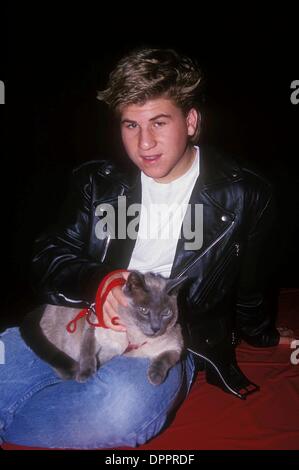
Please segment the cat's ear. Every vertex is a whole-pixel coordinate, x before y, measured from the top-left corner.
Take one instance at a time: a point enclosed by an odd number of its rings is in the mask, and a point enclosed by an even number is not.
[[[136,271],[132,271],[129,275],[126,282],[126,287],[125,285],[127,292],[128,292],[133,294],[134,292],[142,290],[142,291],[146,291],[148,290],[145,283],[144,275],[141,273]]]
[[[183,276],[183,277],[171,279],[168,280],[166,287],[166,293],[169,295],[176,295],[180,292],[179,291],[183,285],[188,279],[188,276]]]

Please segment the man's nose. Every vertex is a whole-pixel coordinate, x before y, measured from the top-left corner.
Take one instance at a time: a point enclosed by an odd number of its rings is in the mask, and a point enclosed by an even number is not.
[[[156,144],[156,142],[153,135],[152,134],[149,130],[142,130],[140,131],[139,140],[139,148],[143,150],[149,150],[155,146]]]

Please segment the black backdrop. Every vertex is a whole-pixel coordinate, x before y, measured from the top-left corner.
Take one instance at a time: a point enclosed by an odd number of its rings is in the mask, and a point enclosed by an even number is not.
[[[273,256],[276,262],[276,282],[279,287],[298,287],[298,192],[299,180],[297,170],[299,105],[293,105],[290,100],[290,83],[298,78],[295,45],[292,41],[283,43],[274,34],[257,37],[250,31],[242,36],[236,35],[229,40],[220,32],[214,41],[207,35],[200,35],[192,28],[193,36],[180,32],[158,36],[149,33],[145,40],[138,34],[133,38],[121,33],[114,40],[104,34],[93,42],[93,48],[68,41],[69,48],[61,41],[55,41],[55,27],[46,38],[40,35],[41,30],[29,37],[30,25],[23,29],[13,30],[19,34],[9,45],[9,59],[2,58],[1,80],[6,82],[6,104],[0,108],[5,130],[2,141],[6,143],[2,156],[2,271],[3,307],[0,322],[14,323],[34,300],[30,283],[29,270],[32,244],[35,237],[53,221],[65,195],[67,177],[73,167],[87,160],[98,158],[122,158],[120,144],[113,134],[113,126],[104,106],[96,100],[96,90],[104,86],[110,69],[117,59],[132,48],[144,45],[148,46],[171,47],[195,57],[202,66],[206,79],[206,102],[203,114],[204,123],[202,141],[216,146],[254,164],[273,182],[278,202],[278,222],[280,238]]]

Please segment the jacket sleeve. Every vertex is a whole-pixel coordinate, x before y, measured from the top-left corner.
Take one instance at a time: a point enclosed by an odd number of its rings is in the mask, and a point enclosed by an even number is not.
[[[95,261],[88,256],[88,246],[90,235],[92,200],[92,174],[88,173],[85,168],[81,167],[73,171],[68,197],[63,207],[57,224],[36,240],[34,246],[34,253],[32,265],[33,269],[33,283],[41,302],[76,307],[83,307],[94,300],[98,284],[101,280],[111,269],[108,265]]]
[[[267,297],[267,289],[269,286],[269,280],[273,280],[275,254],[276,228],[276,206],[273,194],[269,186],[262,186],[262,189],[251,192],[250,198],[245,198],[246,210],[250,212],[248,219],[247,234],[245,241],[245,246],[242,255],[242,260],[237,292],[236,321],[237,330],[242,338],[250,345],[258,347],[276,346],[279,341],[279,334],[275,326],[275,313],[271,307],[271,303]]]

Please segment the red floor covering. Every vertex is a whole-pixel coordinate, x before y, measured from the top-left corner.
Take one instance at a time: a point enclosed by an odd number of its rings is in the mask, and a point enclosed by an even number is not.
[[[250,396],[244,401],[223,392],[205,382],[204,373],[199,373],[188,398],[179,409],[173,422],[164,432],[139,449],[165,450],[180,449],[184,450],[191,449],[211,450],[232,449],[240,450],[249,449],[299,449],[299,365],[291,364],[290,357],[293,350],[288,346],[281,346],[274,348],[253,348],[242,342],[238,347],[237,351],[238,361],[242,369],[251,380],[261,386],[261,391]],[[294,328],[297,339],[299,336],[299,289],[281,289],[279,303],[279,325]],[[23,447],[9,444],[5,444],[3,448],[9,450],[25,449]],[[299,351],[297,355],[299,361]]]

